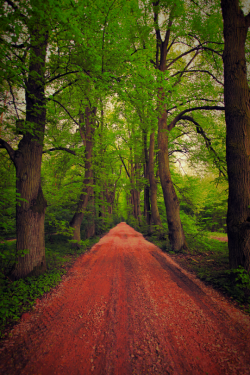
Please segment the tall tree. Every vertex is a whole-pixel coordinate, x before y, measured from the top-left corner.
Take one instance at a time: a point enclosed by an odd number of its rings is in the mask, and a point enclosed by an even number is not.
[[[151,210],[151,223],[155,225],[160,226],[162,225],[160,216],[157,203],[157,184],[155,176],[154,167],[154,158],[155,138],[155,132],[153,131],[150,135],[149,157],[149,174],[150,190]]]
[[[169,238],[173,251],[179,251],[187,247],[180,217],[180,208],[177,196],[171,177],[171,173],[169,159],[170,134],[178,119],[192,121],[192,116],[183,116],[187,112],[195,110],[223,109],[223,107],[215,106],[199,106],[190,108],[190,103],[202,101],[215,101],[219,98],[206,98],[206,92],[204,97],[200,96],[205,92],[199,89],[199,96],[195,92],[189,91],[189,99],[184,92],[179,90],[184,83],[192,88],[192,83],[185,77],[190,77],[194,74],[209,74],[213,79],[218,80],[210,70],[204,69],[199,62],[206,63],[202,55],[205,51],[210,51],[214,55],[221,54],[213,48],[213,44],[217,45],[217,42],[204,33],[203,27],[194,27],[195,21],[197,14],[193,16],[189,10],[185,9],[185,2],[167,2],[159,0],[153,3],[154,24],[156,40],[156,51],[155,60],[152,62],[156,69],[156,75],[158,79],[158,88],[157,92],[158,100],[158,146],[159,172],[166,209],[169,233]],[[187,104],[186,109],[176,116],[175,110],[180,106]],[[208,15],[205,13],[204,25],[210,17],[214,9],[209,9]],[[176,44],[184,45],[185,50],[178,51]],[[176,105],[173,100],[183,100]],[[172,121],[168,123],[170,117]],[[185,28],[180,27],[184,24]],[[199,8],[196,3],[195,7]],[[196,9],[192,8],[192,12]],[[188,31],[192,28],[191,32]]]
[[[245,17],[241,9],[238,0],[222,0],[221,5],[224,23],[224,37],[225,43],[223,55],[224,69],[224,91],[226,123],[226,154],[229,183],[229,192],[227,222],[230,268],[236,268],[240,265],[250,272],[250,164],[249,160],[250,156],[250,98],[249,87],[247,79],[247,74],[245,46],[248,30],[250,26],[250,13]]]
[[[18,146],[16,150],[4,139],[0,139],[0,147],[6,149],[16,168],[16,188],[21,200],[16,206],[17,255],[25,251],[26,255],[18,257],[18,261],[10,275],[14,280],[32,274],[41,274],[46,268],[44,233],[44,223],[45,211],[47,203],[43,195],[41,183],[41,167],[46,117],[46,105],[45,88],[47,83],[55,82],[63,76],[71,73],[68,62],[58,68],[47,70],[46,58],[48,45],[50,45],[50,56],[52,57],[54,51],[52,47],[53,43],[52,35],[55,30],[51,25],[57,29],[55,33],[57,37],[60,29],[58,19],[64,18],[62,9],[59,17],[58,9],[62,5],[60,0],[52,2],[32,0],[28,3],[19,1],[18,6],[10,0],[5,0],[1,6],[2,33],[1,44],[7,54],[2,62],[2,67],[5,74],[0,78],[8,83],[13,100],[13,106],[15,110],[16,133],[20,136]],[[17,96],[14,91],[13,86],[16,91],[25,92],[25,108],[18,108],[16,100]],[[25,117],[21,115],[25,112]],[[61,24],[65,23],[65,19]]]
[[[74,230],[73,237],[72,239],[76,241],[76,246],[79,246],[79,242],[81,241],[81,237],[80,233],[81,225],[88,203],[88,202],[93,200],[93,172],[92,159],[94,140],[95,125],[96,119],[96,107],[92,108],[86,106],[84,114],[83,111],[80,115],[79,128],[82,140],[84,144],[85,148],[85,173],[83,187],[80,197],[78,202],[76,211],[70,223],[71,226]]]
[[[41,164],[46,114],[45,83],[45,63],[49,34],[48,20],[44,16],[44,6],[41,1],[36,2],[36,7],[32,6],[29,17],[24,16],[11,0],[7,2],[15,13],[19,14],[20,21],[26,26],[30,36],[29,47],[29,56],[28,75],[25,85],[26,111],[26,116],[25,120],[17,121],[17,131],[23,136],[18,145],[18,149],[14,150],[9,144],[2,139],[0,141],[1,147],[6,149],[16,168],[16,174],[17,180],[16,184],[17,192],[24,199],[16,206],[17,252],[28,249],[28,253],[18,259],[18,262],[12,272],[11,277],[15,279],[26,276],[32,273],[37,274],[43,272],[46,268],[44,234],[44,222],[46,203],[41,186]],[[15,45],[12,49],[19,48]],[[41,13],[44,17],[42,20]]]

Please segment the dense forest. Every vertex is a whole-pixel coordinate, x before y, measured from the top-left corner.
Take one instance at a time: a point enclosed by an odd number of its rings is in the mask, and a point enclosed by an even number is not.
[[[49,262],[66,243],[68,247],[68,254],[80,254],[95,236],[100,236],[121,221],[125,221],[149,238],[163,245],[164,250],[174,254],[189,252],[198,249],[206,251],[217,244],[208,242],[212,232],[227,233],[228,241],[224,248],[229,260],[227,267],[232,269],[244,285],[244,291],[250,287],[250,165],[250,96],[247,76],[250,57],[248,30],[250,25],[250,8],[237,0],[157,0],[100,0],[96,1],[48,0],[2,0],[0,6],[1,84],[0,151],[0,196],[1,282],[6,291],[16,280],[41,276],[49,278]]]

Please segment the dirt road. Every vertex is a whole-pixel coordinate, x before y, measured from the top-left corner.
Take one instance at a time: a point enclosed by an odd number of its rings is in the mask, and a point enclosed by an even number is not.
[[[24,317],[19,325],[14,328],[12,337],[0,350],[0,373],[5,375],[16,374],[34,375],[67,374],[74,375],[103,374],[127,375],[138,374],[188,374],[193,375],[210,374],[250,374],[250,319],[230,305],[216,292],[206,287],[199,281],[182,269],[168,257],[125,223],[120,223],[96,244],[91,251],[80,257],[64,280],[51,296],[37,304],[34,313]]]

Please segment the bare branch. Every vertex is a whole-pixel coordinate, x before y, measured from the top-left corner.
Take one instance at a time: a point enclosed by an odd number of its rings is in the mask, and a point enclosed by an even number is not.
[[[192,72],[199,72],[208,74],[218,83],[223,86],[224,86],[223,82],[219,81],[212,73],[206,70],[194,69],[190,70],[192,69],[181,72],[178,72],[172,75],[171,77],[173,77],[179,74],[182,74]]]
[[[188,70],[188,68],[197,56],[199,54],[199,50],[197,50],[194,55],[189,61],[184,68],[182,72],[180,72],[180,75],[177,81],[175,82],[174,87],[180,82],[182,77],[184,73],[188,72],[187,68]]]
[[[208,50],[212,52],[213,52],[221,57],[222,57],[223,50],[222,52],[221,50],[221,53],[209,47],[207,47],[203,46],[202,49],[204,50]]]
[[[72,85],[78,81],[79,80],[78,78],[68,84],[62,87],[58,90],[52,95],[53,97],[61,92],[66,88]],[[50,98],[46,99],[49,100],[53,100]]]
[[[168,131],[171,131],[178,121],[182,119],[184,114],[190,112],[197,110],[225,110],[225,107],[215,106],[199,106],[201,107],[196,107],[188,109],[185,110],[179,113],[172,121],[168,126]]]
[[[188,103],[190,103],[194,101],[201,101],[214,102],[218,102],[217,98],[216,100],[215,100],[203,98],[199,98],[195,97],[194,99],[188,100],[185,102],[183,102],[168,109],[167,111],[170,113],[170,111],[171,111],[178,108],[179,107]]]
[[[11,96],[12,94],[13,103],[16,113],[18,120],[19,118],[19,117],[15,101],[15,99],[11,84],[10,84],[9,80],[7,80],[10,90]]]
[[[59,146],[59,147],[52,148],[47,150],[45,150],[41,153],[46,153],[54,151],[59,151],[57,150],[65,151],[71,154],[76,155],[76,152],[73,150],[68,148],[62,147]]]
[[[60,105],[69,116],[74,122],[78,127],[79,125],[79,124],[72,116],[69,112],[59,101],[58,101],[54,99],[50,98],[47,100],[53,100],[51,101],[55,102]]]
[[[175,149],[177,150],[173,150],[169,151],[168,155],[170,156],[174,153],[176,152],[181,153],[187,153],[187,150],[183,150]]]
[[[167,70],[171,65],[172,65],[179,59],[194,51],[196,51],[202,48],[202,46],[200,45],[197,46],[183,53],[176,58],[171,61],[166,67]]]
[[[207,148],[213,153],[215,157],[214,161],[217,167],[224,177],[227,178],[227,172],[226,168],[222,165],[220,164],[223,162],[219,156],[217,154],[215,150],[212,146],[212,144],[210,138],[208,138],[205,132],[202,128],[199,123],[194,120],[191,116],[182,116],[182,118],[181,119],[189,121],[194,123],[195,124],[197,133],[201,135],[205,141],[206,145]]]
[[[2,148],[6,149],[13,163],[16,165],[15,160],[15,152],[12,148],[7,142],[0,138],[0,148]]]
[[[56,76],[50,79],[46,82],[47,83],[45,84],[50,83],[57,79],[70,74],[76,73],[80,72],[77,70],[75,71],[67,72],[63,74],[59,74]]]
[[[121,160],[127,174],[127,175],[129,178],[130,180],[130,175],[127,168],[121,155],[119,153],[120,160]]]
[[[11,47],[19,49],[22,49],[26,47],[24,43],[23,43],[19,45],[13,44],[15,45],[11,44]]]

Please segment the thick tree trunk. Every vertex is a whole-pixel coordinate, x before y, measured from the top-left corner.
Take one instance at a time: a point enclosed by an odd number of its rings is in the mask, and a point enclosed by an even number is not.
[[[150,189],[151,209],[151,222],[152,224],[162,226],[162,224],[160,216],[158,209],[157,200],[157,185],[154,172],[154,156],[155,136],[155,132],[152,132],[150,136],[149,158],[149,173]]]
[[[19,132],[23,137],[18,146],[18,150],[15,153],[14,162],[16,167],[17,183],[16,181],[17,192],[23,200],[17,205],[16,212],[17,246],[17,256],[24,250],[29,251],[26,255],[18,257],[18,262],[12,271],[10,276],[13,280],[25,277],[29,275],[36,275],[40,274],[46,270],[44,231],[44,222],[46,205],[41,186],[41,168],[43,144],[46,114],[44,91],[45,83],[44,76],[46,51],[48,39],[44,26],[35,24],[30,31],[31,39],[29,74],[26,90],[26,121],[22,123],[22,130],[19,123]],[[31,127],[33,132],[29,132]]]
[[[185,237],[180,218],[180,212],[179,203],[171,178],[170,168],[169,164],[168,147],[168,141],[167,118],[167,113],[165,109],[163,109],[159,117],[158,122],[158,146],[159,150],[158,154],[159,160],[159,171],[161,183],[163,191],[164,200],[166,209],[167,218],[169,233],[169,240],[173,251],[177,252],[187,248]]]
[[[221,3],[224,22],[224,35],[225,43],[223,56],[224,68],[224,91],[225,105],[226,127],[227,132],[226,137],[226,153],[229,183],[229,191],[227,223],[229,254],[230,268],[236,268],[240,265],[250,272],[250,180],[250,167],[249,163],[250,151],[250,98],[248,85],[245,52],[245,44],[248,28],[250,24],[250,15],[245,17],[239,6],[238,0],[222,0]]]
[[[95,128],[95,122],[96,108],[92,109],[86,106],[85,113],[85,129],[81,121],[80,125],[81,129],[80,130],[82,137],[84,137],[86,146],[85,153],[85,175],[84,179],[82,192],[79,199],[76,211],[69,225],[74,229],[72,240],[75,240],[75,246],[79,247],[79,243],[81,240],[81,233],[80,235],[81,224],[86,210],[90,195],[92,191],[93,180],[92,161],[93,139],[94,132]]]

